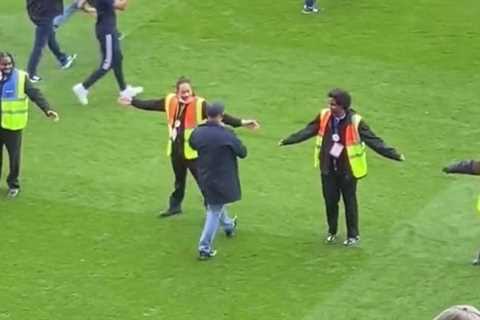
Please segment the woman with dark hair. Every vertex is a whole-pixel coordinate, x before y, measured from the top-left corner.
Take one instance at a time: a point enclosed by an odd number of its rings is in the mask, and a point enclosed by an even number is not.
[[[357,180],[367,175],[367,166],[365,148],[365,144],[384,157],[402,162],[405,157],[393,148],[386,145],[381,138],[377,137],[370,129],[361,116],[351,109],[351,97],[349,93],[340,89],[333,89],[328,94],[328,105],[303,129],[280,141],[280,146],[298,143],[316,136],[317,140],[315,147],[314,162],[316,167],[320,166],[323,196],[325,200],[328,226],[328,234],[326,238],[326,243],[334,243],[337,238],[337,228],[339,209],[338,205],[341,195],[345,206],[347,230],[347,236],[344,245],[353,247],[360,240],[358,224],[358,207],[356,194]]]
[[[179,214],[183,211],[181,207],[185,192],[187,170],[189,170],[198,184],[198,177],[196,161],[198,156],[197,152],[190,147],[188,140],[194,128],[206,119],[206,109],[207,103],[205,98],[195,95],[191,82],[188,78],[182,77],[176,81],[175,92],[167,94],[165,98],[150,100],[141,100],[137,98],[123,97],[119,98],[119,103],[126,106],[131,105],[142,110],[165,112],[167,117],[168,132],[169,138],[167,148],[167,154],[170,158],[175,177],[174,190],[170,197],[168,208],[160,214],[160,217],[167,217]],[[235,128],[241,126],[256,130],[259,126],[256,120],[244,120],[225,114],[222,122]]]

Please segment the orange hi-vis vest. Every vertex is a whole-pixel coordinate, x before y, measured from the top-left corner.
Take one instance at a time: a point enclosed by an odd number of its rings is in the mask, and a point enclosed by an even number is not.
[[[185,158],[189,160],[198,158],[198,153],[189,146],[189,139],[194,129],[203,121],[202,112],[202,105],[205,99],[200,97],[194,97],[190,103],[185,106],[183,110],[179,110],[179,104],[178,97],[173,92],[165,97],[165,109],[168,123],[169,137],[167,148],[167,154],[169,157],[172,153],[172,143],[176,136],[175,122],[179,112],[186,114],[183,119],[184,135],[184,152]]]
[[[345,146],[349,163],[354,177],[359,179],[367,175],[367,165],[365,145],[361,140],[358,130],[358,127],[361,120],[361,116],[357,114],[353,114],[345,129]],[[321,112],[319,129],[315,147],[314,160],[315,167],[318,167],[319,163],[319,154],[321,151],[324,133],[332,115],[330,109],[323,109]]]

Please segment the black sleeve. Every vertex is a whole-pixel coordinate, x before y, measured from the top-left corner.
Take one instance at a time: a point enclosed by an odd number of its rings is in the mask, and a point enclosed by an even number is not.
[[[379,154],[387,158],[400,161],[402,156],[393,148],[385,144],[383,140],[377,136],[375,134],[363,120],[359,124],[359,132],[361,140],[365,142],[365,144]]]
[[[468,160],[463,160],[465,161],[461,161],[454,163],[453,163],[442,169],[446,173],[454,173],[465,174],[476,175],[480,175],[480,161]]]
[[[142,100],[135,98],[133,98],[131,104],[133,106],[139,109],[147,110],[150,111],[154,111],[165,112],[165,100],[164,98],[160,99],[150,100]]]
[[[41,92],[38,88],[34,87],[30,80],[26,76],[25,83],[25,93],[28,97],[31,100],[45,113],[47,113],[50,109],[51,111],[50,105]]]
[[[223,123],[235,128],[237,127],[241,127],[242,126],[242,122],[241,119],[235,117],[228,114],[224,114],[223,119]],[[202,105],[202,118],[205,119],[207,118],[206,111],[207,102],[203,100]]]
[[[282,140],[282,145],[287,145],[292,144],[299,143],[315,136],[318,134],[319,127],[319,123],[320,115],[317,115],[314,120],[307,124],[307,126],[297,132],[292,134],[286,138]]]
[[[246,158],[247,154],[247,149],[245,146],[237,136],[232,132],[231,135],[231,146],[233,150],[237,157],[242,158],[240,159]]]

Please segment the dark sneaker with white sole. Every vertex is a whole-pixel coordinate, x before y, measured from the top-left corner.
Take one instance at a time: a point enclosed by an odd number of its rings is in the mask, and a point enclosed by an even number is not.
[[[345,240],[344,243],[345,246],[350,247],[356,246],[358,245],[360,241],[360,237],[356,236],[358,237],[350,237]]]
[[[212,250],[208,251],[199,251],[199,255],[198,259],[204,261],[209,259],[215,256],[216,256],[217,252],[216,250]]]
[[[77,57],[77,54],[73,54],[66,57],[65,61],[62,63],[61,64],[61,69],[64,70],[65,70],[70,68]]]
[[[16,198],[18,195],[20,191],[20,189],[18,188],[9,188],[7,193],[7,197],[11,199]]]
[[[332,244],[336,242],[337,238],[336,234],[331,234],[329,233],[325,239],[325,243],[330,244]]]
[[[225,235],[230,238],[234,236],[235,236],[237,229],[238,224],[238,220],[237,216],[235,216],[232,218],[233,224],[233,228],[231,229],[225,230]]]

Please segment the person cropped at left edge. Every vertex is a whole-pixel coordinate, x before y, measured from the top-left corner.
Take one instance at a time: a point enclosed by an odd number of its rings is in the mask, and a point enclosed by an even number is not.
[[[54,54],[60,65],[61,69],[67,69],[71,67],[76,58],[76,54],[68,55],[61,50],[56,38],[53,23],[54,18],[63,12],[63,0],[27,0],[27,11],[31,21],[33,22],[36,28],[33,48],[27,66],[27,72],[31,81],[36,82],[40,81],[41,79],[37,72],[38,67],[44,47],[48,44],[50,51]]]
[[[8,197],[13,198],[17,196],[20,190],[20,185],[19,181],[22,133],[27,124],[28,116],[28,99],[31,99],[45,114],[48,117],[55,121],[59,120],[58,114],[50,108],[48,103],[39,90],[32,85],[25,72],[15,68],[13,55],[5,52],[0,52],[0,172],[1,174],[2,164],[3,147],[5,144],[9,157],[10,172],[7,178],[8,190]]]
[[[189,170],[198,184],[197,159],[198,155],[196,151],[192,149],[188,142],[188,140],[194,128],[206,119],[206,100],[199,96],[195,95],[190,80],[186,78],[182,77],[176,82],[176,92],[168,94],[165,98],[153,100],[141,100],[137,98],[132,99],[128,98],[122,98],[118,101],[124,105],[131,105],[137,108],[146,110],[155,111],[166,112],[168,128],[168,137],[167,154],[170,158],[175,177],[174,190],[170,197],[168,208],[160,214],[160,217],[168,217],[183,212],[181,207],[185,192],[187,170]],[[256,120],[243,120],[224,113],[222,122],[233,127],[238,127],[242,126],[251,129],[257,129],[259,125]]]

